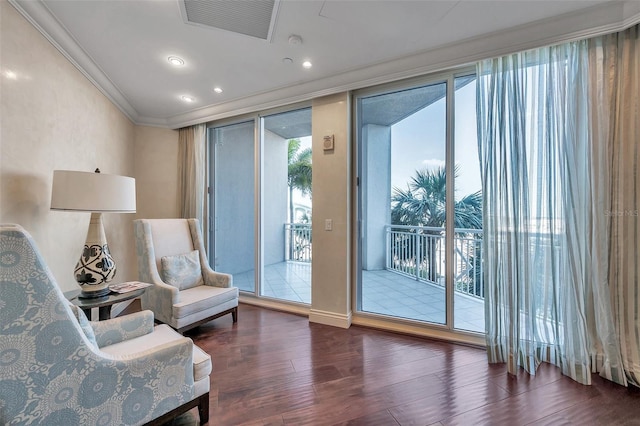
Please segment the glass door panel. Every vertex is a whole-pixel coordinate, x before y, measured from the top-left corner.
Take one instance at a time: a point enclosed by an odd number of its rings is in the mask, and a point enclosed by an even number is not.
[[[446,140],[447,82],[440,82],[406,90],[361,97],[357,100],[360,157],[360,270],[361,274],[358,309],[362,311],[440,324],[446,324],[445,257],[446,176]]]
[[[243,291],[255,292],[255,233],[254,229],[255,215],[255,168],[254,153],[255,139],[254,120],[236,124],[210,128],[210,137],[213,190],[212,203],[210,211],[214,218],[212,245],[210,252],[210,261],[216,271],[233,274],[234,285]]]
[[[478,153],[476,115],[476,76],[464,76],[455,78],[455,136],[454,140],[456,169],[455,182],[455,199],[454,220],[455,224],[454,249],[454,328],[469,331],[485,333],[484,312],[483,258],[482,243],[482,202],[481,179]]]
[[[311,169],[311,108],[296,110],[262,117],[263,177],[262,193],[263,207],[262,221],[263,249],[263,278],[260,295],[300,303],[311,303]]]

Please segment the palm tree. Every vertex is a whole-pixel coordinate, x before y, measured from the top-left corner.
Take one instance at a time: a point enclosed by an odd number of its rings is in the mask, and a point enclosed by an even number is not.
[[[439,228],[443,228],[446,223],[446,170],[444,166],[433,170],[416,170],[415,176],[411,178],[406,190],[395,188],[392,198],[391,221],[393,225],[402,225]],[[411,232],[421,234],[426,234],[426,250],[421,250],[420,254],[412,252],[421,249],[415,245],[406,244],[395,256],[408,257],[402,261],[413,260],[417,266],[421,261],[427,260],[427,278],[432,281],[437,281],[436,255],[437,251],[437,242],[442,234],[441,230],[430,229],[422,231],[416,230]],[[478,192],[467,195],[454,203],[454,228],[482,229],[482,193]],[[457,176],[457,165],[455,171]]]
[[[294,224],[293,190],[298,189],[303,195],[310,194],[312,189],[312,152],[309,147],[300,151],[301,140],[297,139],[288,139],[288,178],[289,200],[289,223]],[[290,240],[289,247],[289,259],[296,259],[296,253],[300,253],[310,246],[311,242],[309,238],[310,234],[303,229],[298,229],[292,225],[292,231],[289,236]]]
[[[312,152],[311,148],[307,148],[300,151],[300,147],[301,143],[299,139],[288,139],[288,177],[289,199],[289,222],[294,223],[293,189],[298,189],[303,195],[310,194],[312,189]]]

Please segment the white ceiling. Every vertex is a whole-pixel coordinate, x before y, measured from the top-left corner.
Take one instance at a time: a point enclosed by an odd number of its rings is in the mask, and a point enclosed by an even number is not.
[[[422,73],[505,51],[523,48],[529,44],[566,39],[609,29],[622,29],[640,17],[640,1],[478,1],[474,0],[446,1],[276,0],[276,14],[270,40],[266,40],[219,29],[185,24],[181,14],[179,0],[127,1],[99,0],[86,1],[50,0],[38,1],[10,0],[108,96],[137,124],[176,127],[321,95]],[[186,65],[175,69],[166,60],[171,54],[184,58]],[[292,34],[300,35],[303,42],[297,45],[287,42]],[[195,102],[188,104],[179,99],[183,95],[194,96]],[[301,62],[308,59],[314,64],[311,69],[302,69]],[[223,88],[223,94],[213,93],[214,85]],[[282,63],[285,56],[294,60],[289,64]]]

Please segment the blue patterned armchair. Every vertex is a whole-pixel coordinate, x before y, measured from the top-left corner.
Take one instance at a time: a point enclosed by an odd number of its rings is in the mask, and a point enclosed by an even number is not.
[[[102,322],[89,322],[83,312],[66,300],[28,233],[19,225],[0,225],[0,425],[38,424],[43,425],[117,425],[160,424],[198,405],[201,424],[208,422],[211,358],[189,340],[165,325],[153,327],[153,313],[145,311]]]
[[[153,311],[156,320],[169,325],[181,333],[223,315],[232,314],[233,322],[237,322],[238,288],[233,286],[232,276],[214,271],[209,266],[199,223],[197,219],[139,219],[134,221],[134,230],[137,250],[139,281],[155,284],[141,296],[142,308]]]

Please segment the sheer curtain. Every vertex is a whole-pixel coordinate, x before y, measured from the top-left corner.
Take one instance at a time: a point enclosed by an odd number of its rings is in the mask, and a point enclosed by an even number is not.
[[[179,196],[179,205],[181,217],[186,218],[197,218],[200,222],[202,227],[203,235],[207,235],[205,219],[206,199],[206,124],[199,124],[190,127],[179,129],[179,153],[178,158]]]
[[[639,387],[640,383],[640,259],[638,255],[640,247],[640,175],[638,171],[640,167],[640,25],[636,25],[628,30],[590,40],[590,60],[592,103],[592,149],[595,157],[600,154],[601,173],[609,175],[602,200],[598,218],[606,222],[609,232],[607,241],[609,252],[602,259],[602,276],[596,291],[603,293],[603,306],[595,306],[601,310],[611,309],[614,320],[616,345],[621,355],[621,365],[611,365],[612,375],[626,375],[616,382],[624,383],[625,379]],[[605,357],[604,361],[605,373],[608,366]],[[598,359],[599,369],[602,361]]]
[[[484,61],[478,64],[478,142],[483,183],[487,345],[489,362],[507,362],[509,373],[516,373],[521,366],[534,375],[540,362],[550,362],[560,367],[562,372],[580,383],[590,384],[592,370],[618,383],[626,384],[630,366],[638,364],[638,265],[636,251],[640,237],[637,220],[620,233],[615,226],[616,199],[624,195],[616,186],[616,170],[623,166],[615,164],[616,140],[610,138],[618,118],[612,118],[612,113],[627,109],[615,104],[615,92],[619,85],[603,78],[612,78],[611,64],[602,61],[614,42],[601,38],[539,49]],[[625,77],[626,94],[635,101],[635,122],[624,129],[637,132],[638,58],[636,47],[635,64],[624,67],[636,73]],[[614,280],[621,281],[614,268],[616,261],[624,265],[628,278],[616,294]],[[636,201],[637,186],[628,184],[624,187],[634,194],[623,197]],[[636,179],[637,159],[624,175]],[[627,295],[623,318],[615,306]],[[633,230],[639,237],[631,242],[624,236]],[[638,142],[637,133],[635,139],[627,137],[629,149]],[[623,364],[625,348],[623,342],[632,356]],[[599,65],[602,76],[596,77],[593,72]],[[616,246],[628,256],[623,261]],[[622,156],[627,161],[634,157],[628,152]],[[619,333],[629,333],[629,338],[618,338]]]

